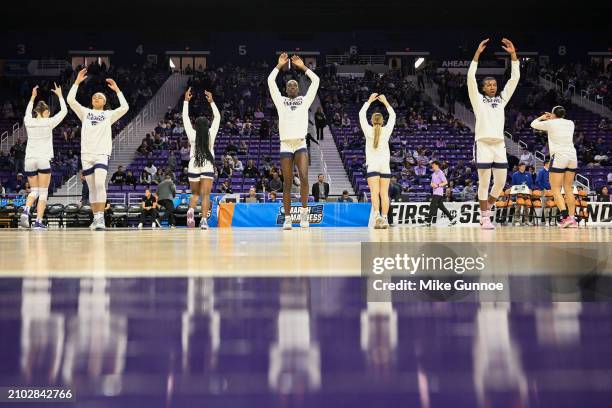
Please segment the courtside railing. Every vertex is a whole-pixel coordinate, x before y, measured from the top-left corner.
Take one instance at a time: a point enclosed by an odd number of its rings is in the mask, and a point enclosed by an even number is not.
[[[554,89],[560,91],[563,95],[565,90],[570,91],[571,101],[575,104],[609,119],[612,119],[612,111],[604,103],[604,99],[598,95],[589,93],[587,90],[581,90],[579,97],[576,93],[576,89],[574,85],[565,86],[564,82],[560,79],[553,80],[552,74],[545,74],[539,78],[539,83],[546,89]]]

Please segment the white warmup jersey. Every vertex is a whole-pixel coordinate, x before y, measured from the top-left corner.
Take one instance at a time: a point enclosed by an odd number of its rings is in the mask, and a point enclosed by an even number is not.
[[[572,169],[577,167],[577,155],[575,147],[573,143],[573,138],[575,126],[573,121],[561,118],[542,121],[536,118],[531,124],[531,128],[548,132],[548,137],[549,149],[552,160],[551,167],[563,169],[568,168]]]
[[[366,156],[366,165],[368,173],[373,173],[390,174],[390,161],[389,140],[392,134],[395,125],[396,115],[392,107],[388,106],[389,117],[386,124],[382,126],[379,140],[378,147],[374,149],[374,127],[369,124],[366,117],[367,111],[370,107],[370,103],[366,102],[359,112],[359,118],[361,127],[366,139],[366,146],[365,150]]]
[[[476,120],[475,131],[475,141],[504,141],[505,107],[512,96],[518,84],[520,76],[520,61],[511,61],[511,76],[500,95],[491,98],[480,93],[476,78],[476,74],[478,62],[472,60],[467,75],[467,83],[469,96]]]
[[[126,113],[129,109],[128,104],[122,92],[117,94],[121,105],[117,109],[111,110],[95,110],[83,107],[76,99],[78,85],[74,84],[70,90],[67,99],[69,105],[82,122],[81,137],[81,155],[103,155],[110,156],[112,151],[112,125]]]
[[[31,100],[27,105],[24,119],[24,123],[27,133],[26,160],[35,158],[49,160],[54,156],[53,149],[53,129],[63,120],[67,113],[67,109],[66,104],[63,98],[59,98],[60,104],[60,111],[55,115],[48,118],[33,118],[33,103]]]
[[[201,177],[212,178],[214,175],[214,164],[205,160],[204,165],[199,167],[195,165],[196,139],[196,132],[191,123],[189,115],[189,103],[184,100],[182,116],[184,128],[191,146],[190,151],[190,159],[188,168],[189,178],[192,179],[196,179]],[[213,120],[209,129],[209,148],[214,158],[214,144],[220,124],[220,113],[215,103],[214,102],[210,105],[213,112]]]
[[[279,72],[278,68],[274,68],[268,78],[268,84],[272,99],[277,109],[279,118],[279,135],[281,141],[296,139],[305,139],[308,129],[309,113],[309,109],[316,95],[319,84],[319,78],[312,70],[307,70],[306,75],[310,78],[311,83],[305,96],[298,96],[294,98],[283,97],[280,92],[276,83],[276,78]]]

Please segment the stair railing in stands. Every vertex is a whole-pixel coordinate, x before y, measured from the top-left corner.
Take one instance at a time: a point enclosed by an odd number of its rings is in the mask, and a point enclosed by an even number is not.
[[[575,184],[579,186],[581,186],[585,189],[588,195],[590,192],[590,182],[588,178],[582,175],[577,173],[575,179]]]

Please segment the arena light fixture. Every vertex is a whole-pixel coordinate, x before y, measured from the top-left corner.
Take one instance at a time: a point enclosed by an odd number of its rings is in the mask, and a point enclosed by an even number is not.
[[[425,59],[424,57],[419,57],[415,62],[414,66],[416,70],[417,69],[424,63]]]
[[[169,59],[169,65],[171,69],[175,69],[176,67],[172,60],[173,59]]]

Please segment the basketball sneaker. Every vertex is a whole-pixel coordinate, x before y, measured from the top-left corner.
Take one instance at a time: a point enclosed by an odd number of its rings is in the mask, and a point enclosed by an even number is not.
[[[199,227],[203,230],[207,230],[208,228],[208,226],[207,221],[205,217],[202,217]]]
[[[388,219],[385,215],[384,217],[383,215],[382,220],[380,225],[380,229],[388,229],[389,227]]]
[[[309,216],[308,212],[309,212],[307,207],[301,207],[300,210],[300,227],[303,228],[309,228],[309,224],[308,217]]]
[[[32,226],[32,229],[35,230],[47,230],[47,226],[40,221],[35,221]]]
[[[382,219],[383,218],[379,215],[377,215],[375,219],[375,222],[374,229],[381,229]]]
[[[190,228],[194,228],[195,226],[195,222],[194,209],[192,208],[190,208],[187,213],[187,227]]]
[[[21,215],[19,223],[19,227],[27,229],[28,228],[30,228],[29,215],[24,213],[24,214]]]
[[[457,223],[456,219],[452,219],[449,224],[448,226],[451,227],[457,224]]]
[[[158,226],[157,225],[155,221],[153,223],[152,221],[151,228],[154,229]]]
[[[137,227],[138,229],[142,229],[143,228],[143,224],[141,223],[139,223]]]
[[[105,230],[106,228],[104,218],[100,218],[96,221],[94,221],[96,225],[95,226],[95,230],[98,231]]]
[[[485,211],[481,212],[481,217],[480,223],[481,229],[493,230],[496,228],[493,224],[490,219],[490,211]]]
[[[290,216],[285,216],[285,217],[283,225],[283,230],[291,230],[292,228],[292,221]]]
[[[559,224],[559,227],[562,228],[577,228],[578,226],[577,222],[575,221],[574,217],[570,216],[567,216],[567,217],[561,220]]]

